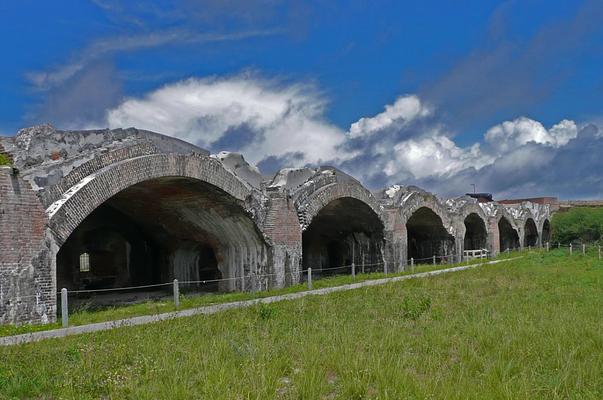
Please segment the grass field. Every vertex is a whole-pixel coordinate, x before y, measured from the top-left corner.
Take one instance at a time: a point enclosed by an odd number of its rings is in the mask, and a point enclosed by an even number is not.
[[[225,312],[210,316],[199,316],[148,325],[0,349],[0,398],[108,398],[307,399],[504,398],[508,399],[527,398],[603,398],[603,263],[592,256],[567,256],[556,250],[548,253],[533,253],[521,260],[440,276]]]
[[[150,315],[174,311],[176,310],[172,298],[168,295],[166,300],[154,300],[128,305],[121,305],[99,309],[93,309],[86,307],[81,307],[71,313],[69,317],[69,326],[75,326],[145,315]],[[239,301],[303,291],[307,290],[307,284],[303,283],[279,289],[256,292],[211,293],[202,295],[180,295],[180,310],[230,302]],[[448,268],[455,266],[472,264],[482,262],[477,259],[471,261],[452,265],[444,264],[430,265],[432,264],[417,265],[414,271],[407,271],[386,275],[382,273],[359,274],[354,278],[348,274],[339,275],[313,280],[313,289],[337,286],[362,281],[410,274]],[[0,325],[0,336],[7,336],[52,329],[57,329],[61,327],[60,321],[54,323],[42,325],[34,325],[26,324],[18,326],[12,325]],[[499,255],[498,259],[518,256],[517,251],[512,253]]]

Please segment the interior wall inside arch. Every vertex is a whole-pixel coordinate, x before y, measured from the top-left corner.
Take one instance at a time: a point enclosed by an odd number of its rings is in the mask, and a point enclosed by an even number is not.
[[[198,281],[193,284],[181,284],[182,291],[224,291],[251,288],[250,275],[264,275],[267,261],[265,243],[255,225],[236,199],[214,186],[189,178],[167,177],[143,182],[123,190],[99,206],[77,227],[57,253],[57,281],[59,286],[74,290],[101,289],[146,285],[169,282],[176,278],[181,282]],[[113,296],[96,296],[90,300],[96,304],[126,302],[140,298],[141,294],[117,294]],[[166,286],[161,289],[145,289],[145,295],[159,296],[171,288]],[[197,282],[237,277],[228,281],[207,283]],[[265,280],[256,282],[258,290],[267,285]]]
[[[550,223],[548,219],[544,221],[542,231],[542,244],[549,243],[551,240],[552,236]]]
[[[465,218],[464,223],[466,230],[464,240],[464,250],[474,250],[485,249],[487,246],[487,233],[486,226],[484,221],[477,213],[471,213]]]
[[[426,207],[421,207],[411,215],[406,224],[408,240],[408,259],[412,258],[417,262],[426,262],[435,255],[438,259],[438,262],[447,261],[454,254],[454,237],[446,230],[440,217],[430,209]]]
[[[538,233],[536,225],[532,218],[528,218],[526,221],[524,231],[524,247],[529,247],[527,246],[533,247],[537,246],[538,242]]]
[[[351,198],[340,198],[329,203],[313,218],[311,223],[302,234],[302,261],[303,269],[312,268],[317,274],[328,275],[352,272],[350,266],[354,261],[358,272],[366,271],[383,270],[383,225],[376,213],[362,201]]]
[[[512,250],[520,247],[519,236],[517,232],[510,223],[505,217],[501,217],[498,223],[499,232],[500,250],[501,252],[510,249]]]

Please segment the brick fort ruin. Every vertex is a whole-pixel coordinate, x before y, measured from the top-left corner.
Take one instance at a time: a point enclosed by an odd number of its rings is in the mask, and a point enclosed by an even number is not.
[[[438,263],[460,261],[464,251],[486,249],[494,255],[506,249],[542,245],[550,240],[550,205],[527,201],[511,204],[483,201],[467,196],[445,201],[417,187],[396,185],[373,193],[352,177],[333,167],[282,169],[268,180],[236,153],[211,154],[207,151],[177,139],[152,132],[134,129],[79,131],[62,131],[44,125],[23,129],[14,137],[0,138],[0,152],[11,160],[11,165],[0,168],[0,323],[47,323],[57,320],[57,294],[63,287],[71,291],[144,286],[160,292],[167,286],[154,286],[177,279],[186,282],[204,282],[200,291],[229,291],[262,290],[300,283],[308,266],[319,275],[348,272],[352,262],[358,270],[396,272],[409,268],[411,259],[428,263],[435,255]]]

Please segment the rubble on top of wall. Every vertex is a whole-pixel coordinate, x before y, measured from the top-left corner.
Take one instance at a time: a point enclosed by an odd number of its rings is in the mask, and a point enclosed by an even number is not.
[[[268,184],[267,188],[282,188],[293,191],[300,187],[308,181],[316,174],[317,170],[310,168],[283,168],[277,172],[273,178]]]
[[[455,198],[447,199],[444,203],[450,212],[456,213],[463,209],[463,208],[469,204],[474,204],[476,205],[480,203],[476,199],[466,195]]]
[[[211,157],[220,161],[225,168],[242,181],[249,186],[260,191],[263,178],[258,168],[248,163],[240,153],[222,151],[217,154],[212,154]]]
[[[15,137],[3,142],[4,150],[11,155],[15,166],[23,177],[31,183],[33,189],[37,191],[56,184],[76,168],[100,155],[111,151],[141,144],[144,154],[165,153],[193,154],[210,155],[207,151],[179,139],[148,131],[140,130],[134,128],[71,131],[59,130],[50,125],[46,124],[20,129]]]
[[[388,187],[388,188],[372,192],[382,205],[389,206],[402,206],[414,195],[419,195],[426,199],[427,198],[433,198],[438,202],[443,204],[442,200],[432,193],[413,185],[404,186],[404,185],[395,184]]]

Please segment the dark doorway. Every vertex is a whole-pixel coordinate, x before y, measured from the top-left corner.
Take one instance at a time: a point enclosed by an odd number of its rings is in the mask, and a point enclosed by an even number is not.
[[[548,219],[544,221],[542,231],[542,244],[550,243],[551,239],[551,228],[549,220]]]
[[[413,258],[415,263],[427,263],[435,254],[438,263],[447,260],[453,255],[454,247],[454,238],[444,227],[441,218],[430,209],[426,207],[422,207],[415,211],[409,219],[406,224],[408,239],[408,259]]]
[[[61,247],[57,255],[57,283],[59,288],[66,288],[73,293],[77,291],[105,290],[101,292],[83,293],[79,297],[93,306],[99,306],[128,303],[170,295],[173,278],[182,282],[181,291],[209,292],[247,289],[245,278],[250,274],[254,260],[262,260],[265,253],[264,243],[253,222],[235,199],[217,187],[190,178],[166,177],[143,182],[123,190],[102,204],[83,220]],[[145,288],[120,290],[126,288],[151,285]],[[216,280],[239,277],[243,279]]]
[[[484,221],[478,214],[474,213],[470,213],[464,220],[466,231],[464,239],[464,250],[476,250],[485,249],[487,245],[487,233],[486,226]]]
[[[500,251],[512,250],[520,248],[519,237],[517,231],[513,228],[509,221],[505,217],[501,217],[498,223],[499,233],[499,237]]]
[[[536,225],[532,218],[528,218],[526,221],[524,231],[524,247],[533,247],[537,246],[538,242],[538,233]]]
[[[351,263],[354,261],[357,273],[383,270],[383,257],[382,253],[383,235],[383,226],[378,216],[368,205],[361,201],[353,198],[340,198],[329,203],[313,218],[311,223],[303,233],[302,238],[303,253],[302,258],[303,269],[312,268],[314,274],[320,275],[351,274]]]

